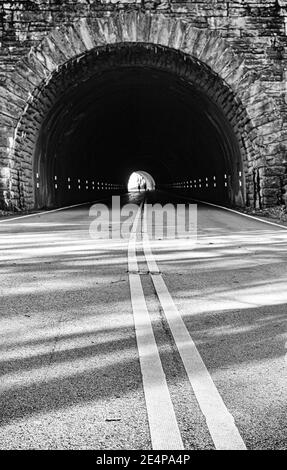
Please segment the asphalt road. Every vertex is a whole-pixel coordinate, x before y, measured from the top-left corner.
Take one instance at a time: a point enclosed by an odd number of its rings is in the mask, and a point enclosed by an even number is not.
[[[128,238],[109,240],[91,238],[90,227],[94,217],[89,215],[90,204],[68,209],[0,222],[0,284],[1,304],[0,327],[1,373],[0,449],[151,449],[151,438],[132,310],[128,268]],[[211,206],[198,204],[198,238],[196,243],[187,240],[151,239],[150,245],[163,279],[209,373],[245,444],[248,449],[287,449],[287,418],[286,414],[287,386],[287,322],[286,315],[287,293],[287,230]],[[187,375],[154,288],[144,255],[139,234],[138,259],[142,285],[169,391],[185,449],[214,449],[215,445]],[[178,203],[185,200],[169,194],[156,192],[147,194],[147,202]],[[122,197],[122,203],[140,203],[145,196],[136,193]],[[110,232],[116,226],[110,223],[106,228]]]

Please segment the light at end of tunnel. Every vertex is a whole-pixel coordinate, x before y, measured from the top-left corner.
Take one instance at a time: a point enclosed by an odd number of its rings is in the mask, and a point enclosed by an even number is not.
[[[130,175],[128,183],[128,191],[131,192],[140,191],[144,190],[151,191],[155,189],[155,182],[152,176],[148,173],[144,171],[138,170],[137,170]]]

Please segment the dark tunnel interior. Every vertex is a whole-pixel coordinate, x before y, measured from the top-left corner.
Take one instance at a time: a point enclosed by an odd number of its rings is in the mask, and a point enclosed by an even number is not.
[[[128,179],[132,172],[140,168],[152,175],[159,189],[184,180],[192,183],[188,190],[190,195],[218,202],[234,202],[234,195],[241,191],[242,160],[236,137],[231,126],[222,109],[203,92],[174,72],[170,72],[151,65],[140,66],[136,65],[112,66],[95,74],[75,86],[68,86],[51,108],[42,124],[35,152],[34,173],[42,178],[36,192],[36,205],[50,207],[93,199],[93,192],[98,191],[98,183],[121,185],[117,190],[126,190]],[[115,190],[117,186],[105,188]]]

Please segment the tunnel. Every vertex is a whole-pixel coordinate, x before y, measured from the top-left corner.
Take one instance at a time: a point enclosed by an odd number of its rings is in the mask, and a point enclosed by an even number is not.
[[[155,181],[153,177],[148,173],[144,171],[140,170],[135,170],[130,176],[128,181],[127,188],[129,192],[138,191],[143,189],[149,191],[154,191],[156,187]]]
[[[124,43],[93,50],[72,61],[54,73],[49,83],[40,92],[32,108],[37,110],[37,102],[43,104],[37,118],[38,127],[33,152],[33,182],[36,207],[56,207],[71,203],[95,200],[102,191],[123,192],[127,190],[127,181],[132,172],[140,169],[152,175],[157,184],[157,189],[187,192],[193,198],[233,205],[245,203],[243,141],[237,117],[242,111],[232,92],[221,79],[206,65],[172,49],[145,44],[128,44]]]

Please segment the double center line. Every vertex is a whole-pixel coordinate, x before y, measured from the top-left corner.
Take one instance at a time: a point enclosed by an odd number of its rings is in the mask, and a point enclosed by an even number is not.
[[[151,249],[147,228],[147,214],[146,205],[141,204],[134,220],[128,247],[128,261],[130,289],[136,336],[150,431],[152,446],[153,450],[180,450],[184,449],[182,440],[155,338],[152,325],[145,298],[140,276],[137,258],[137,244],[138,228],[143,210],[142,244],[145,257],[150,275],[157,295],[195,396],[206,421],[208,429],[216,449],[221,450],[245,450],[246,446],[237,428],[233,417],[227,409],[202,359],[168,290],[157,264]]]

